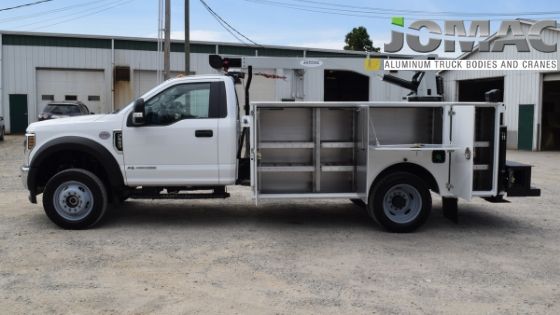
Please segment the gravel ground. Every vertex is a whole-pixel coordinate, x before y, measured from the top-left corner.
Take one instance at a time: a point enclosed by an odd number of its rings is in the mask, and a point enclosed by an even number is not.
[[[29,204],[18,177],[18,168],[22,163],[22,137],[8,136],[0,146],[0,313],[7,314],[144,314],[149,313],[172,314],[242,314],[249,313],[282,314],[317,313],[325,314],[480,313],[515,313],[560,314],[560,218],[558,214],[560,199],[560,153],[509,152],[509,158],[535,165],[533,183],[542,189],[543,197],[512,199],[512,204],[490,204],[478,199],[468,203],[460,202],[460,222],[456,226],[441,216],[441,202],[435,196],[432,216],[423,228],[412,234],[392,234],[384,232],[359,209],[349,202],[303,201],[265,204],[254,207],[247,189],[235,187],[229,189],[233,197],[224,201],[131,201],[111,213],[104,224],[95,229],[83,231],[67,231],[59,229],[46,218],[40,205]]]

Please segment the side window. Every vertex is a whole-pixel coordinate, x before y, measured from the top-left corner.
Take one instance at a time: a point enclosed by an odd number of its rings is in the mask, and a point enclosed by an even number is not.
[[[189,83],[173,86],[147,101],[145,105],[146,119],[146,123],[150,125],[166,125],[171,124],[180,120],[187,119],[210,118],[210,97],[211,83]]]
[[[65,106],[67,111],[68,115],[73,116],[82,114],[80,112],[80,108],[78,106],[74,105],[69,105],[71,106]]]

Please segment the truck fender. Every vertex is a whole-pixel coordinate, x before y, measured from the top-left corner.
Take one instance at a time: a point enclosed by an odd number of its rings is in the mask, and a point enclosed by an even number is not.
[[[103,168],[105,177],[108,181],[111,188],[116,189],[124,187],[124,179],[119,164],[111,153],[102,145],[90,139],[74,136],[66,136],[49,141],[38,149],[30,163],[27,184],[32,197],[42,192],[37,190],[38,177],[45,161],[53,154],[63,151],[71,151],[83,153],[94,158]]]
[[[407,162],[402,163],[394,164],[386,168],[378,174],[374,180],[369,188],[369,194],[377,183],[387,175],[394,172],[407,172],[415,175],[424,180],[429,189],[439,194],[439,187],[436,180],[433,176],[428,170],[418,164]]]

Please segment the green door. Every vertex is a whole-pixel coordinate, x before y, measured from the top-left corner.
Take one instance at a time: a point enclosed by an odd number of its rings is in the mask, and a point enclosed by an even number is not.
[[[24,133],[28,125],[28,117],[27,94],[9,94],[10,117],[11,133]]]
[[[534,105],[530,104],[523,105],[519,105],[518,130],[518,150],[532,150],[533,146],[533,138],[534,116]]]

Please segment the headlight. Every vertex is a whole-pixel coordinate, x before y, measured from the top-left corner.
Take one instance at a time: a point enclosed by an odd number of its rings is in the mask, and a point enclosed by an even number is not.
[[[26,145],[26,149],[29,151],[31,151],[34,147],[36,143],[36,137],[34,133],[26,133],[25,135],[26,139],[25,141]]]

